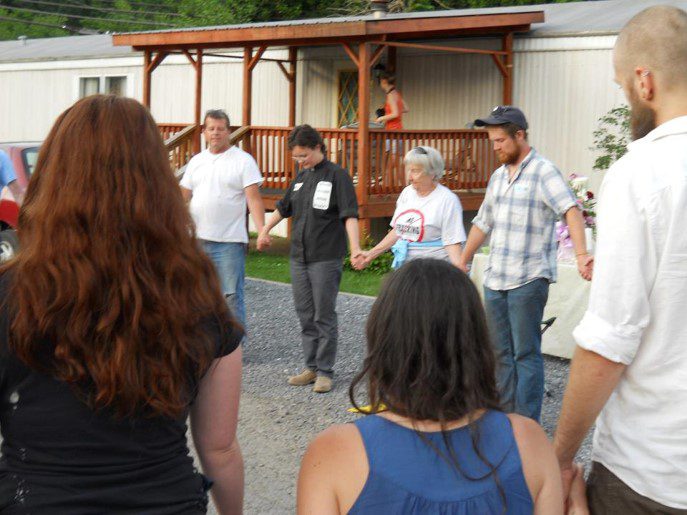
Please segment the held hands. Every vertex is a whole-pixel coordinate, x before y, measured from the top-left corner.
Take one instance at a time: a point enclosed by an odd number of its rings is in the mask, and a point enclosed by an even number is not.
[[[579,274],[584,280],[591,281],[593,273],[594,257],[590,255],[585,253],[586,254],[577,254],[576,259]]]
[[[581,465],[575,463],[571,470],[573,475],[568,484],[566,503],[566,515],[590,515],[586,494],[586,486],[584,476],[584,471]],[[564,480],[564,486],[566,481]]]
[[[368,266],[373,259],[371,255],[370,251],[362,251],[359,249],[356,251],[351,253],[351,263],[355,270],[362,270]]]
[[[269,232],[263,229],[258,236],[256,244],[258,251],[262,251],[268,248],[271,244],[271,239],[269,235]]]

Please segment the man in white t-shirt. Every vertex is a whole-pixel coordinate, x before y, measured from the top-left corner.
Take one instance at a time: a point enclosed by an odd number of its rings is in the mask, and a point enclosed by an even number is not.
[[[204,134],[208,148],[191,159],[180,183],[184,197],[190,204],[190,211],[196,226],[196,233],[205,251],[215,264],[224,294],[232,303],[239,321],[245,325],[244,281],[245,271],[245,258],[248,239],[245,216],[247,207],[259,233],[264,226],[264,206],[259,190],[263,178],[252,156],[230,143],[229,118],[223,110],[209,110],[204,120]]]
[[[639,13],[620,31],[613,54],[616,81],[623,89],[631,108],[632,139],[628,152],[608,170],[601,187],[597,212],[597,246],[588,310],[573,334],[577,344],[554,442],[566,487],[573,475],[572,461],[590,426],[596,421],[588,494],[591,514],[687,514],[687,295],[687,89],[687,13],[674,7],[654,6]]]

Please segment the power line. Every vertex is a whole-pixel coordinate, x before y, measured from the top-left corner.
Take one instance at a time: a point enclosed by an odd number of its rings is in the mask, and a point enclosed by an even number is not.
[[[130,14],[146,14],[170,16],[176,16],[178,17],[182,15],[175,13],[154,12],[146,11],[129,11],[117,9],[93,7],[83,4],[68,5],[61,3],[39,0],[18,0],[23,3],[43,5],[63,7],[65,8],[76,9],[93,10],[103,12],[121,13]]]
[[[174,27],[174,25],[159,22],[143,21],[132,20],[112,19],[70,14],[65,14],[49,12],[33,9],[9,6],[0,3],[0,8],[5,9],[23,12],[27,12],[52,16],[66,17],[73,18],[100,21],[114,23],[125,23],[131,25],[150,25],[158,27]]]
[[[158,8],[161,7],[157,4],[127,0],[127,3],[133,7],[135,5],[146,7]],[[116,4],[117,0],[99,0],[100,2],[112,4]]]
[[[77,33],[78,31],[74,29],[71,29],[65,26],[61,26],[50,24],[32,21],[27,20],[20,18],[14,18],[10,17],[0,16],[0,20],[6,21],[17,22],[25,24],[58,29],[66,31],[72,33]]]

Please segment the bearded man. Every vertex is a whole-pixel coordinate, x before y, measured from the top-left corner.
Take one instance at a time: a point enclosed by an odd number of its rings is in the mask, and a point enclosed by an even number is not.
[[[631,108],[632,141],[626,154],[609,169],[602,184],[597,207],[597,242],[594,272],[587,313],[573,333],[577,344],[554,443],[566,487],[574,474],[572,461],[592,423],[596,418],[591,473],[587,489],[591,514],[687,514],[687,283],[687,65],[687,13],[674,7],[658,6],[647,9],[632,18],[619,34],[613,54],[616,82],[622,87]]]
[[[477,250],[490,234],[490,253],[484,281],[485,306],[497,362],[497,384],[505,411],[517,413],[539,421],[544,391],[544,374],[540,324],[548,297],[549,284],[557,280],[555,223],[560,216],[567,222],[577,257],[578,270],[587,279],[591,279],[591,257],[587,255],[584,233],[584,221],[573,193],[559,170],[530,146],[527,139],[528,124],[521,110],[512,106],[498,106],[488,116],[475,121],[475,125],[486,127],[501,165],[492,175],[479,211],[475,218],[462,255],[460,266],[464,271]]]

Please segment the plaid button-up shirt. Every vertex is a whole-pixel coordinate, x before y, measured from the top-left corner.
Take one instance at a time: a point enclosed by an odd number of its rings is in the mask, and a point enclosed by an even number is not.
[[[555,282],[557,278],[556,255],[557,249],[555,227],[555,221],[572,207],[577,206],[576,199],[561,173],[552,163],[532,149],[510,182],[507,166],[503,165],[494,172],[488,185],[484,201],[472,223],[486,234],[490,234],[490,253],[485,273],[484,286],[493,290],[511,290],[539,278]]]

